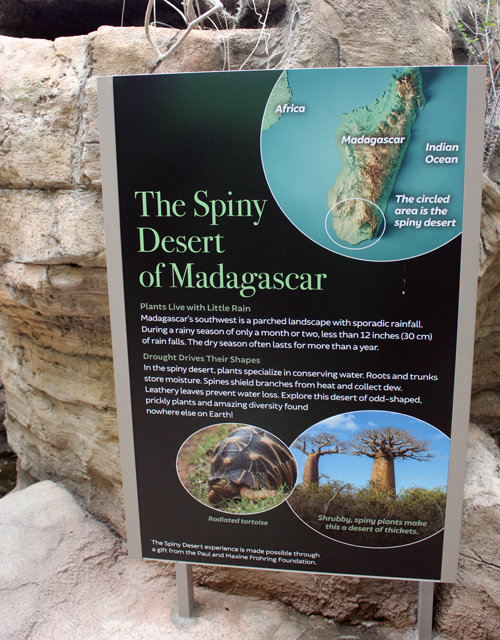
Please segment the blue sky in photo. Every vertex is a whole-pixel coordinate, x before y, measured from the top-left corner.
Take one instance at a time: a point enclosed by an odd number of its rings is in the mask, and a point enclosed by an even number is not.
[[[366,428],[374,428],[393,427],[407,430],[418,439],[428,441],[430,453],[434,456],[428,461],[417,461],[409,459],[395,461],[396,491],[413,486],[431,489],[437,486],[447,486],[450,442],[449,438],[436,428],[414,417],[398,413],[385,411],[356,411],[330,417],[310,427],[304,434],[315,434],[321,432],[333,433],[341,440],[347,443],[354,435]],[[373,459],[366,456],[331,454],[321,456],[319,464],[319,474],[327,474],[330,479],[350,483],[360,488],[370,481]],[[302,479],[306,455],[292,445],[291,450],[297,462],[299,483]],[[320,483],[329,479],[321,478]]]

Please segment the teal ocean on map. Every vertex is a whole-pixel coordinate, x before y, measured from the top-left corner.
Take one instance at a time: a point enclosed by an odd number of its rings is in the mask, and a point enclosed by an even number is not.
[[[261,140],[262,163],[269,186],[282,211],[303,234],[318,244],[336,253],[357,259],[376,261],[400,260],[424,254],[446,244],[461,232],[463,201],[467,83],[467,67],[399,68],[289,70],[282,75],[271,95],[263,120]],[[370,144],[366,138],[382,133],[368,130],[350,132],[357,142],[349,144],[346,136],[354,123],[365,127],[377,121],[379,111],[388,136],[395,136],[389,127],[410,131],[409,139],[400,144]],[[399,123],[401,109],[387,116],[388,108],[406,91],[410,97],[405,104],[410,115]],[[356,234],[352,230],[355,219],[363,234]],[[437,161],[426,162],[431,155]],[[437,197],[444,199],[437,203],[432,201]],[[415,198],[412,204],[405,198]]]

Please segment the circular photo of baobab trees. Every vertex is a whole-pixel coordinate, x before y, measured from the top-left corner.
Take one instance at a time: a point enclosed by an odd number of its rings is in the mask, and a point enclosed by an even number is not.
[[[298,467],[298,483],[288,500],[290,507],[303,522],[319,533],[343,543],[367,547],[388,547],[412,544],[434,535],[444,527],[450,442],[447,436],[431,425],[411,416],[387,411],[358,411],[333,416],[314,425],[301,434],[290,446]]]

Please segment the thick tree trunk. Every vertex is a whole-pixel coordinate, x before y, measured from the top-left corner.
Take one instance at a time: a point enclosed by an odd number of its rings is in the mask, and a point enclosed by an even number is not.
[[[319,484],[319,459],[322,452],[313,452],[309,454],[305,463],[303,478],[303,486],[304,488],[314,483]]]
[[[394,464],[394,460],[391,456],[385,455],[381,453],[377,453],[376,457],[374,458],[371,477],[371,485],[378,489],[395,492],[396,488]]]

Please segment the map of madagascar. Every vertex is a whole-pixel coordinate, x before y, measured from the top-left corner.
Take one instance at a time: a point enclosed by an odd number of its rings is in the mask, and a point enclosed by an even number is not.
[[[352,245],[375,238],[383,222],[382,212],[384,212],[411,137],[411,128],[416,121],[419,109],[423,109],[426,101],[423,93],[420,73],[417,68],[410,68],[392,76],[389,85],[381,96],[368,105],[342,115],[340,124],[335,132],[336,142],[342,162],[342,168],[327,196],[327,203],[332,214],[331,223],[339,239]]]
[[[262,168],[272,196],[284,215],[305,237],[331,252],[356,260],[391,261],[424,254],[446,244],[461,232],[466,118],[467,67],[406,67],[295,69],[278,72],[263,113],[260,138]],[[453,204],[448,211],[448,220],[457,219],[449,229],[431,226],[431,209],[404,214],[396,194],[444,196]],[[437,146],[442,143],[453,145],[459,162],[446,164],[447,157],[426,156],[428,145]]]

